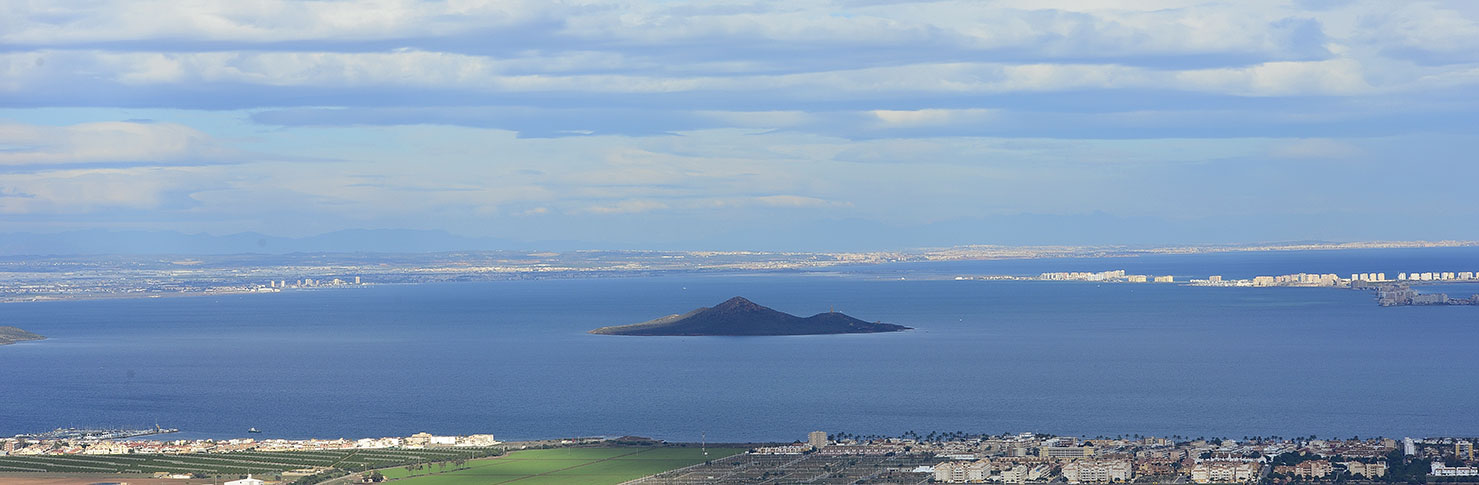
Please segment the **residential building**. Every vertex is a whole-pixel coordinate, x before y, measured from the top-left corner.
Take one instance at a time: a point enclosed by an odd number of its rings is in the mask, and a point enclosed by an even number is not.
[[[1009,469],[1003,470],[999,476],[1002,483],[1024,483],[1030,481],[1037,481],[1042,479],[1047,476],[1051,469],[1047,464],[1038,464],[1031,467],[1024,465],[1018,465]]]
[[[1062,473],[1068,483],[1105,483],[1129,481],[1133,474],[1130,462],[1117,460],[1096,461],[1092,460],[1077,460],[1064,465]]]
[[[1381,461],[1373,463],[1351,462],[1341,462],[1347,468],[1348,472],[1354,475],[1360,475],[1367,478],[1377,478],[1382,477],[1386,474],[1387,468],[1387,464]]]
[[[934,466],[935,480],[939,482],[956,483],[977,483],[984,482],[989,474],[991,469],[989,461],[964,462],[960,461],[946,461]]]
[[[1455,442],[1455,454],[1461,459],[1466,461],[1474,459],[1474,446],[1473,442],[1460,440]]]
[[[1082,458],[1094,456],[1095,447],[1089,446],[1045,446],[1039,448],[1038,456],[1044,458]]]
[[[1479,476],[1479,467],[1471,466],[1449,467],[1444,464],[1441,460],[1434,460],[1430,466],[1430,475],[1440,477],[1460,477]]]
[[[814,449],[809,445],[790,445],[766,447],[760,447],[755,449],[755,454],[802,454]]]
[[[1254,462],[1208,461],[1197,463],[1192,467],[1191,474],[1192,481],[1196,483],[1220,483],[1251,482],[1258,476],[1260,465]]]
[[[1312,478],[1321,478],[1327,476],[1333,472],[1333,467],[1329,461],[1325,460],[1308,460],[1294,465],[1294,474],[1297,476]]]
[[[808,434],[808,444],[815,448],[821,449],[828,445],[828,436],[826,432],[822,431],[813,431]]]

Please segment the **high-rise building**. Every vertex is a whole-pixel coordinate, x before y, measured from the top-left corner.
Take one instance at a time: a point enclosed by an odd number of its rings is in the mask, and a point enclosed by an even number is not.
[[[1460,458],[1464,460],[1472,460],[1474,456],[1474,444],[1469,441],[1457,441],[1455,444],[1455,454]]]
[[[808,444],[819,449],[825,447],[828,442],[828,436],[826,432],[822,431],[814,431],[808,434]]]

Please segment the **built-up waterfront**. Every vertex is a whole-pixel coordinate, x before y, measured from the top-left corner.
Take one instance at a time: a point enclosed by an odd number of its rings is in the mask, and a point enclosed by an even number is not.
[[[1446,271],[1442,272],[1426,272],[1398,273],[1391,278],[1384,272],[1352,273],[1346,278],[1334,273],[1298,273],[1278,275],[1263,275],[1239,279],[1225,278],[1221,275],[1213,275],[1200,279],[1195,278],[1184,281],[1186,286],[1267,288],[1278,287],[1316,287],[1345,288],[1374,292],[1377,302],[1382,306],[1431,305],[1479,305],[1479,294],[1456,298],[1444,293],[1425,293],[1412,289],[1414,285],[1428,286],[1448,284],[1479,283],[1479,271]],[[1074,281],[1104,283],[1178,283],[1174,275],[1129,274],[1125,269],[1104,271],[1048,272],[1033,276],[990,275],[986,276],[956,276],[956,280]]]

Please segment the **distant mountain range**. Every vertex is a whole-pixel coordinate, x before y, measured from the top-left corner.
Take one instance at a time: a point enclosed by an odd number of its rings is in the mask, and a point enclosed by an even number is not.
[[[735,297],[713,307],[700,308],[682,315],[673,315],[637,324],[603,327],[588,332],[594,334],[644,336],[767,336],[894,332],[912,329],[904,326],[882,323],[871,323],[836,312],[821,313],[810,317],[802,318],[762,306],[741,297]]]

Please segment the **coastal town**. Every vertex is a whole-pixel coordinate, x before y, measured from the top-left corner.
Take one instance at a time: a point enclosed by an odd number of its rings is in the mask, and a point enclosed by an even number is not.
[[[469,459],[495,460],[509,450],[570,448],[580,450],[631,447],[634,451],[673,447],[704,452],[693,464],[634,479],[627,483],[1072,483],[1305,483],[1386,482],[1390,483],[1479,482],[1479,466],[1472,437],[1385,438],[1255,437],[1232,438],[1123,436],[1091,438],[1034,433],[980,435],[955,432],[907,433],[889,437],[815,431],[792,443],[669,443],[643,438],[577,438],[503,443],[488,434],[449,436],[420,433],[409,436],[354,439],[119,440],[87,436],[44,437],[28,436],[0,439],[0,482],[7,476],[32,476],[54,470],[109,472],[113,457],[175,456],[180,469],[139,469],[139,476],[184,480],[207,476],[204,463],[297,463],[291,459],[265,457],[320,456],[327,452],[405,453],[410,456],[476,451],[472,454],[450,455],[460,464]],[[303,478],[327,474],[333,467],[320,466],[289,470],[263,471],[268,483],[312,483]],[[359,471],[366,478],[379,474],[369,463]],[[709,450],[734,449],[734,453],[710,457]]]
[[[1373,292],[1380,306],[1436,305],[1479,305],[1479,293],[1466,297],[1451,297],[1446,293],[1417,291],[1413,286],[1435,287],[1448,284],[1479,284],[1479,271],[1441,271],[1427,272],[1398,273],[1389,278],[1387,272],[1353,273],[1346,277],[1333,273],[1298,273],[1279,275],[1263,275],[1240,279],[1225,278],[1221,275],[1212,275],[1205,278],[1185,280],[1182,284],[1188,286],[1211,287],[1271,288],[1279,287],[1344,288]],[[1095,272],[1048,272],[1033,276],[990,275],[986,276],[956,276],[956,280],[1070,281],[1104,283],[1179,283],[1174,275],[1129,274],[1125,269]]]

